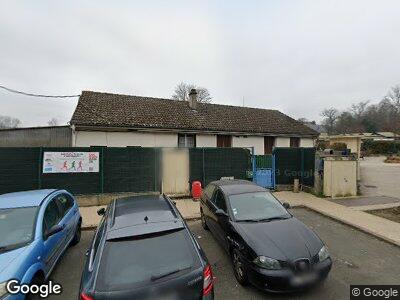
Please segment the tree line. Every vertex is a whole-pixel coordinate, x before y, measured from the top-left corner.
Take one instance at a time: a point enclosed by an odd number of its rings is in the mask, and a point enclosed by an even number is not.
[[[322,123],[328,134],[363,133],[364,132],[391,132],[400,133],[400,84],[390,89],[390,91],[382,99],[378,104],[370,104],[369,101],[362,101],[352,105],[347,110],[341,111],[333,107],[325,109],[320,113],[323,118]]]

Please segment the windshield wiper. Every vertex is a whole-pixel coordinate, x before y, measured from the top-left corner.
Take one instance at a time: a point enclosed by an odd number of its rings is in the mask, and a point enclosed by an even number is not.
[[[289,216],[276,216],[278,217],[273,217],[261,219],[256,220],[259,222],[269,222],[275,220],[282,220],[290,218]]]
[[[0,253],[2,253],[17,249],[22,247],[28,244],[28,242],[22,242],[24,243],[13,244],[5,246],[0,246]]]
[[[185,268],[182,268],[166,272],[166,273],[156,275],[152,275],[150,279],[152,280],[150,281],[155,281],[162,278],[166,277],[179,272],[186,269],[191,268],[189,267]]]
[[[260,221],[257,219],[246,219],[242,220],[237,220],[237,222],[244,222],[255,223]]]

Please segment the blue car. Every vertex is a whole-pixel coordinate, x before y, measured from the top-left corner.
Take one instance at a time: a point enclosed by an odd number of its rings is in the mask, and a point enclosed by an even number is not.
[[[26,299],[24,295],[20,294],[13,295],[8,293],[6,289],[7,282],[12,279],[18,280],[21,284],[40,284],[46,281],[57,262],[69,245],[75,245],[80,242],[82,220],[77,202],[71,194],[64,190],[36,190],[32,191],[19,192],[0,195],[0,300]]]

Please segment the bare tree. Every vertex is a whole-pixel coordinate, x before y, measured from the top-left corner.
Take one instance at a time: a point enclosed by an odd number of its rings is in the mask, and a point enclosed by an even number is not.
[[[391,90],[384,99],[385,100],[387,100],[394,108],[396,112],[396,113],[400,114],[400,86],[398,85],[394,87],[393,86]]]
[[[323,124],[328,133],[328,134],[332,134],[334,132],[335,126],[336,123],[339,116],[339,111],[335,108],[329,108],[327,109],[326,109],[321,112],[321,116],[324,117]]]
[[[21,125],[21,121],[17,118],[15,118],[8,116],[1,116],[0,114],[0,129],[15,128]]]
[[[53,118],[47,122],[48,126],[57,126],[59,123],[57,119],[55,118]]]
[[[199,102],[205,103],[209,103],[213,100],[209,92],[206,88],[200,87],[193,84],[189,84],[184,82],[181,82],[181,83],[177,85],[172,96],[173,99],[181,101],[188,101],[189,99],[189,94],[192,88],[197,90],[197,98]]]

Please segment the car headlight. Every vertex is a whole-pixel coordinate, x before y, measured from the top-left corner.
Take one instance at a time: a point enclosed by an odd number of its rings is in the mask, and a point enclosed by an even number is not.
[[[6,287],[7,282],[2,282],[4,283],[0,283],[0,298],[1,298],[7,294],[8,293]]]
[[[320,250],[318,254],[319,260],[321,262],[325,260],[330,257],[330,255],[326,246],[324,245]]]
[[[278,260],[264,256],[258,256],[253,262],[260,267],[263,268],[270,270],[278,270],[282,269],[281,265]]]

